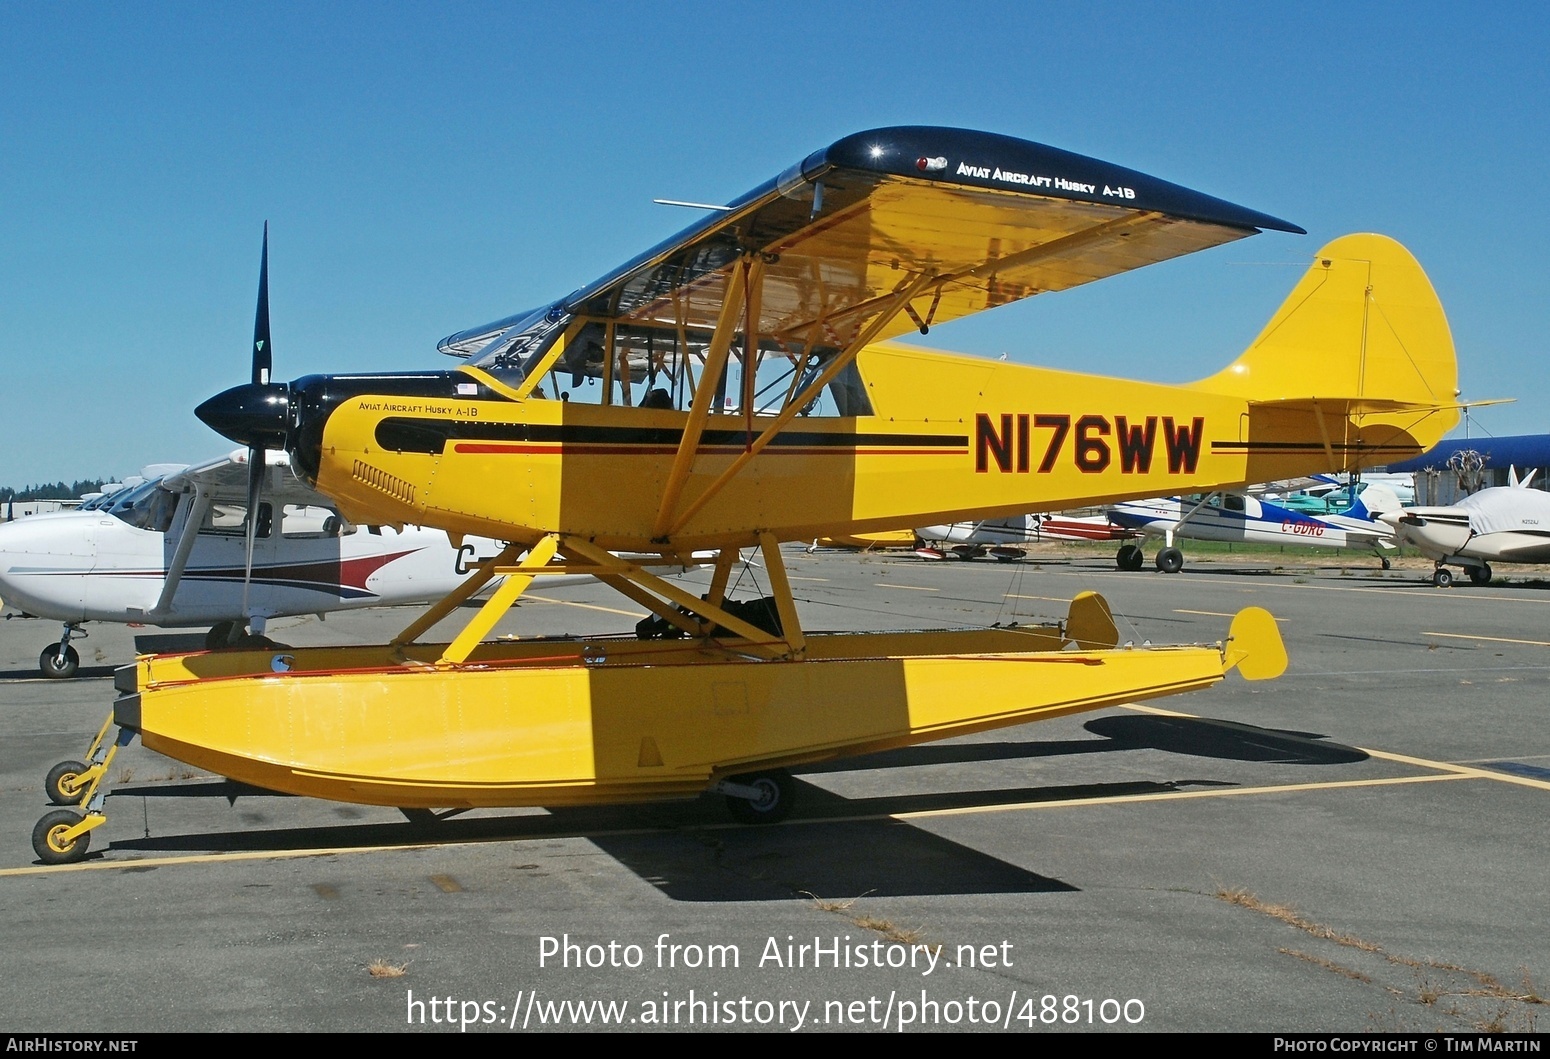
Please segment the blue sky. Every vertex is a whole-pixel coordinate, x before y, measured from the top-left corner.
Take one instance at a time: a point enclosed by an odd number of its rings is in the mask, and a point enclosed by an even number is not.
[[[1425,266],[1450,315],[1466,398],[1515,397],[1518,403],[1476,411],[1476,426],[1497,435],[1549,431],[1545,323],[1550,301],[1550,72],[1550,8],[1534,5],[1304,3],[1281,13],[1239,4],[838,3],[510,4],[46,4],[0,1],[0,485],[134,473],[146,462],[199,460],[231,448],[192,416],[199,400],[246,378],[262,223],[271,222],[271,290],[276,376],[451,366],[433,347],[441,336],[565,294],[684,226],[694,215],[650,202],[654,196],[724,202],[851,131],[896,124],[941,124],[992,130],[1096,156],[1288,219],[1310,230],[1307,237],[1270,233],[1062,294],[1043,296],[933,330],[929,343],[966,352],[1164,382],[1212,373],[1250,342],[1323,242],[1350,231],[1379,231],[1405,242]]]

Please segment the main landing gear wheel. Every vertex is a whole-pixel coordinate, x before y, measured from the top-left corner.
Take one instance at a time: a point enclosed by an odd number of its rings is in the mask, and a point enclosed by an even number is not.
[[[1492,578],[1492,571],[1489,564],[1482,564],[1481,566],[1468,568],[1468,574],[1472,583],[1479,585],[1488,584]]]
[[[232,645],[239,631],[237,623],[230,621],[222,621],[213,626],[206,635],[205,644],[207,650],[215,650]]]
[[[1381,557],[1381,568],[1386,571],[1390,570],[1392,565],[1391,559],[1387,557]]]
[[[1116,557],[1116,567],[1122,571],[1140,571],[1144,564],[1144,554],[1139,546],[1132,544],[1124,544],[1118,550]]]
[[[39,657],[39,666],[44,676],[53,679],[65,679],[74,676],[79,666],[79,656],[75,649],[67,644],[63,645],[56,643],[44,648]]]
[[[729,783],[753,789],[758,796],[752,799],[730,795],[726,796],[728,810],[734,819],[743,824],[769,824],[784,820],[790,813],[795,797],[794,780],[784,769],[729,777]]]
[[[1432,576],[1432,581],[1435,587],[1444,588],[1450,587],[1453,581],[1453,575],[1446,567],[1438,567],[1434,572]]]
[[[48,771],[45,781],[45,792],[52,804],[61,806],[81,804],[87,785],[79,782],[79,777],[89,769],[84,762],[69,760],[58,763]]]
[[[65,836],[69,830],[82,822],[83,818],[80,814],[68,809],[59,809],[44,815],[35,826],[32,833],[32,844],[35,853],[44,864],[53,865],[73,863],[84,858],[89,847],[90,837],[89,832],[69,840]]]
[[[1184,557],[1181,550],[1175,547],[1167,547],[1158,552],[1155,560],[1157,569],[1162,572],[1171,574],[1179,572],[1184,564]]]

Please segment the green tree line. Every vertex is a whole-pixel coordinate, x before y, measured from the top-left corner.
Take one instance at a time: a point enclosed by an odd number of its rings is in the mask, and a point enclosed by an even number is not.
[[[0,488],[0,505],[13,500],[20,502],[39,500],[65,500],[79,498],[83,493],[99,491],[107,479],[93,479],[68,483],[61,482],[30,485],[20,490],[8,486]]]

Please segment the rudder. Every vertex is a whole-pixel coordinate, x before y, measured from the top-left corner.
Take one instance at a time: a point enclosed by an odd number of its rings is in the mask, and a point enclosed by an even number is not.
[[[1305,397],[1368,398],[1419,404],[1452,405],[1457,401],[1457,365],[1451,333],[1440,302],[1424,270],[1404,246],[1387,236],[1357,233],[1339,238],[1322,248],[1304,277],[1241,357],[1223,371],[1198,385],[1203,389],[1236,393],[1259,401]]]
[[[1397,428],[1423,450],[1438,442],[1459,420],[1456,355],[1446,316],[1428,277],[1407,249],[1388,236],[1355,233],[1334,240],[1320,250],[1310,268],[1247,350],[1224,370],[1194,385],[1201,390],[1237,395],[1255,403],[1321,402],[1329,412],[1343,405],[1359,434],[1386,437]]]

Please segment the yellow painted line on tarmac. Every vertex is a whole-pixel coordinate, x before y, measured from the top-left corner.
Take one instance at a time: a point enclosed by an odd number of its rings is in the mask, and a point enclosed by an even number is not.
[[[1066,603],[1070,603],[1070,597],[1054,597],[1030,595],[1021,595],[1008,593],[1005,598],[1015,599],[1059,602]]]
[[[1433,771],[1427,775],[1331,781],[1252,787],[1239,787],[960,807],[945,809],[797,819],[778,826],[803,826],[884,819],[911,820],[1017,811],[1047,810],[1150,802],[1394,786],[1472,779],[1481,779],[1550,791],[1550,781],[1362,747],[1351,747],[1377,759]],[[97,861],[55,866],[39,865],[0,869],[0,878],[99,870],[143,870],[162,866],[288,859],[446,848],[450,846],[574,838],[593,840],[597,838],[663,834],[663,829],[646,827],[589,832],[506,835],[435,842],[221,853]],[[1203,720],[1199,715],[1132,703],[1122,708],[1158,716]],[[745,824],[706,825],[703,830],[741,829]]]
[[[901,821],[1019,811],[1063,809],[1135,803],[1382,786],[1391,786],[1481,778],[1516,779],[1473,769],[1451,767],[1449,772],[1420,776],[1320,782],[1274,786],[1216,789],[956,807],[950,809],[830,816],[791,820],[775,826],[807,826],[892,819]],[[344,846],[301,849],[197,854],[117,860],[100,860],[64,865],[38,865],[0,869],[0,878],[92,871],[135,870],[186,865],[300,859],[353,854],[418,851],[503,842],[551,841],[559,839],[597,839],[664,834],[663,828],[634,828],[617,830],[494,836],[396,845]],[[747,825],[730,823],[700,827],[695,830],[743,830]],[[1550,786],[1542,781],[1520,780],[1530,786]]]
[[[889,583],[874,583],[875,587],[900,589],[922,591],[938,592],[941,590],[933,587],[915,586],[911,586]]]
[[[1237,614],[1222,612],[1211,612],[1198,610],[1180,609],[1175,609],[1174,613],[1197,615],[1233,618]],[[1274,620],[1278,622],[1284,622],[1290,619],[1276,618]]]
[[[831,579],[819,577],[800,576],[787,574],[787,579],[794,581],[827,582]]]
[[[1253,588],[1350,592],[1399,595],[1414,599],[1429,599],[1436,600],[1453,599],[1480,602],[1502,602],[1550,605],[1550,598],[1535,598],[1519,596],[1486,595],[1468,591],[1421,590],[1425,584],[1418,578],[1413,588],[1405,589],[1357,585],[1327,585],[1265,580],[1256,581]],[[1164,584],[1195,583],[1221,586],[1224,582],[1218,577],[1191,577],[1187,575],[1168,575]],[[1065,570],[1048,567],[1044,571],[1054,576],[1077,577],[1091,579],[1094,574],[1089,570]],[[1301,576],[1293,568],[1283,568],[1282,573],[1288,577]],[[1230,576],[1232,571],[1224,568],[1223,575]]]
[[[1550,781],[1521,776],[1463,765],[1355,746],[1351,747],[1374,758],[1443,772],[1454,778],[1468,778],[1485,779],[1550,791]],[[1131,703],[1123,707],[1143,713],[1186,719],[1202,719],[1197,715]]]
[[[1439,632],[1424,632],[1420,635],[1481,641],[1550,647],[1550,642],[1530,640]]]
[[[1395,762],[1429,768],[1444,769],[1461,777],[1486,779],[1550,791],[1550,781],[1468,766],[1442,762],[1381,751],[1376,751],[1358,747],[1370,756]]]
[[[1420,776],[1341,781],[1331,781],[1259,787],[1242,787],[1132,795],[1116,795],[1091,798],[1016,803],[935,810],[924,810],[892,814],[893,818],[902,820],[1015,811],[1034,810],[1144,802],[1287,793],[1317,790],[1379,786],[1392,786],[1475,778],[1461,773],[1447,773]]]
[[[290,850],[255,850],[225,853],[204,853],[161,857],[153,856],[122,860],[99,860],[63,865],[38,865],[0,869],[0,878],[33,875],[106,870],[142,870],[166,866],[254,861],[299,859],[342,855],[433,850],[465,845],[482,845],[497,842],[517,842],[574,838],[589,839],[664,834],[663,828],[631,828],[596,832],[554,832],[526,835],[503,835],[484,838],[466,838],[441,841],[361,846],[322,847]],[[726,828],[748,826],[728,823]]]
[[[647,616],[645,612],[634,612],[598,605],[538,596],[529,595],[520,598],[518,602],[536,602],[569,606],[615,614],[638,619]]]

